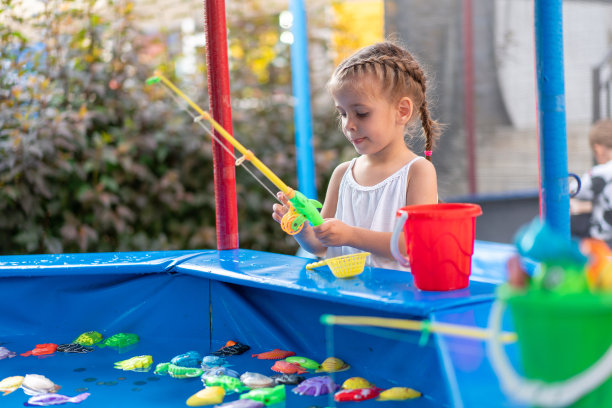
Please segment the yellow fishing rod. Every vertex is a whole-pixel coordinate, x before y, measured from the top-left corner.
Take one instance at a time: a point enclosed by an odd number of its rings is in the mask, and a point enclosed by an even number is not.
[[[322,224],[323,219],[317,209],[322,207],[320,202],[306,197],[300,192],[291,188],[287,185],[262,162],[254,155],[252,151],[246,148],[237,140],[220,124],[206,111],[201,108],[169,80],[160,71],[155,71],[154,76],[150,78],[146,81],[147,85],[161,83],[186,102],[193,109],[200,115],[196,120],[207,120],[217,132],[244,156],[236,161],[239,163],[243,160],[248,160],[282,192],[286,195],[293,207],[283,218],[281,222],[281,226],[284,231],[292,235],[300,231],[303,227],[303,223],[307,220],[314,226]]]
[[[375,327],[380,327],[414,331],[429,332],[453,336],[484,340],[492,337],[492,332],[489,330],[466,326],[453,324],[433,322],[426,320],[417,320],[388,318],[365,316],[342,316],[325,314],[320,317],[321,323],[327,325],[366,326]],[[504,332],[500,334],[499,340],[506,343],[516,342],[517,338],[515,333]]]

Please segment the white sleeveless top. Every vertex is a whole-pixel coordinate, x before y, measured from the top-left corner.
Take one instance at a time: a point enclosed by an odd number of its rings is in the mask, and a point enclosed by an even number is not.
[[[340,183],[338,200],[335,218],[349,225],[363,228],[375,231],[392,232],[396,217],[396,211],[400,208],[406,206],[407,177],[411,166],[415,161],[424,158],[419,155],[396,172],[378,184],[371,186],[363,186],[357,183],[353,176],[352,171],[356,158],[351,161]],[[369,264],[374,267],[408,271],[409,269],[399,265],[394,259],[372,255],[371,254]],[[325,258],[355,253],[363,251],[352,247],[343,246],[341,247],[328,247]]]

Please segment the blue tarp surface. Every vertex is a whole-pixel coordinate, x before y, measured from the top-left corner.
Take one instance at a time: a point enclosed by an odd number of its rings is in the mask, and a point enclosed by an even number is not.
[[[463,406],[480,408],[478,396],[487,396],[492,406],[515,407],[499,390],[499,384],[484,355],[482,342],[434,335],[424,339],[420,333],[387,329],[343,326],[324,326],[318,321],[322,314],[369,316],[435,320],[484,327],[497,284],[504,280],[504,264],[514,250],[506,245],[477,242],[473,261],[472,278],[469,289],[450,292],[422,292],[413,287],[410,273],[368,268],[362,274],[345,280],[335,279],[329,270],[306,271],[305,266],[311,259],[246,250],[218,251],[212,250],[128,253],[9,256],[0,257],[0,345],[21,354],[43,343],[70,343],[81,333],[95,329],[106,337],[122,332],[138,334],[140,342],[128,350],[98,349],[86,354],[55,353],[49,356],[16,357],[0,361],[0,379],[14,375],[42,374],[63,387],[58,393],[71,396],[86,391],[92,395],[79,406],[88,407],[183,407],[187,398],[204,387],[199,378],[181,380],[146,372],[121,371],[114,368],[112,363],[139,355],[153,355],[154,365],[191,350],[206,354],[218,349],[231,339],[250,345],[251,349],[245,355],[228,357],[231,368],[240,372],[251,371],[273,376],[272,361],[254,359],[250,355],[278,348],[320,361],[333,354],[351,365],[349,370],[331,375],[338,384],[353,376],[364,377],[379,387],[408,386],[423,392],[422,398],[405,402],[360,402],[358,406],[414,407]],[[287,401],[271,408],[289,407],[334,406],[328,396],[308,397],[294,395],[288,385]],[[0,399],[0,406],[23,406],[28,397],[20,389]],[[225,397],[227,402],[239,397],[233,394]],[[320,374],[308,373],[307,378]]]

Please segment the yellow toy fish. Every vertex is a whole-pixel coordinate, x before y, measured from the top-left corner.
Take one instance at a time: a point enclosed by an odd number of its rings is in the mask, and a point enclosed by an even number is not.
[[[114,368],[129,371],[148,371],[153,362],[152,355],[142,355],[140,356],[136,356],[129,359],[117,362],[114,363]]]
[[[199,406],[217,404],[221,403],[223,401],[225,394],[225,389],[220,386],[208,386],[190,397],[185,403],[189,406]]]
[[[391,401],[393,400],[398,401],[417,398],[421,396],[421,393],[413,389],[405,387],[394,387],[384,391],[379,394],[377,400],[382,401]]]
[[[343,371],[347,370],[351,367],[342,360],[338,358],[334,357],[329,357],[321,363],[321,367],[314,372],[328,372],[330,373]]]
[[[365,379],[361,377],[352,377],[346,380],[345,380],[341,387],[344,389],[357,389],[370,388],[374,386],[375,385],[371,383]]]
[[[24,379],[24,376],[14,376],[8,377],[3,379],[0,383],[0,392],[3,392],[3,396],[11,393],[20,387]]]

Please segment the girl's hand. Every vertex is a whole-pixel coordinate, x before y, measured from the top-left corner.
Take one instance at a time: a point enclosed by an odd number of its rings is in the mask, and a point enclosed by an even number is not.
[[[282,192],[278,192],[277,194],[277,198],[284,204],[282,205],[277,203],[273,205],[273,209],[272,218],[280,224],[281,220],[285,214],[289,211],[288,200],[286,196]]]
[[[352,228],[348,225],[334,218],[325,219],[324,223],[313,228],[316,237],[324,246],[329,247],[345,246],[348,245],[352,235]]]

